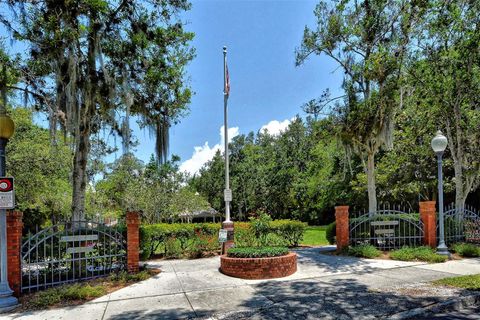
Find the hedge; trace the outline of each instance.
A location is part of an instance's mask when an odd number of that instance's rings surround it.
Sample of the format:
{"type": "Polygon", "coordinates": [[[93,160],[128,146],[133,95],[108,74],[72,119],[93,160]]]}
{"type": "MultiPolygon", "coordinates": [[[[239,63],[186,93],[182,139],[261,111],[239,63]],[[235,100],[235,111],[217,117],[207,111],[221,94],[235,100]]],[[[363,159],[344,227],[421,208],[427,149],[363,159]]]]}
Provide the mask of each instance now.
{"type": "Polygon", "coordinates": [[[228,257],[243,258],[253,258],[272,257],[283,256],[288,254],[289,252],[288,248],[284,247],[244,247],[242,248],[232,248],[228,250],[227,255],[228,257]]]}
{"type": "MultiPolygon", "coordinates": [[[[218,240],[218,232],[221,227],[221,223],[177,223],[171,224],[161,223],[163,224],[142,225],[140,228],[140,247],[143,261],[147,259],[153,254],[160,252],[163,256],[168,258],[189,257],[199,257],[204,253],[213,253],[218,251],[220,247],[218,240]]],[[[271,221],[269,225],[270,231],[267,238],[270,246],[298,246],[303,237],[304,232],[307,224],[299,221],[291,220],[278,220],[271,221]]],[[[237,247],[254,247],[258,246],[258,239],[256,239],[250,227],[250,223],[244,222],[235,222],[235,243],[237,247]]]]}

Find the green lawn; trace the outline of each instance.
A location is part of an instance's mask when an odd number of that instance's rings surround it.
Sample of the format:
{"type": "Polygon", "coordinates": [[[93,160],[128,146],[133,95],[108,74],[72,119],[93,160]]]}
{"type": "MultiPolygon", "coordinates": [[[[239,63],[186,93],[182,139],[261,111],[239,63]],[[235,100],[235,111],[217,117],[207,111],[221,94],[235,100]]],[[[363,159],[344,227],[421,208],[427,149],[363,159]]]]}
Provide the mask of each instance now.
{"type": "Polygon", "coordinates": [[[326,239],[326,234],[325,232],[326,226],[308,226],[306,229],[303,240],[301,243],[302,245],[315,246],[323,245],[327,245],[329,244],[327,240],[326,239]]]}
{"type": "Polygon", "coordinates": [[[475,274],[477,275],[462,276],[450,278],[447,278],[435,281],[432,283],[439,285],[443,285],[461,288],[472,290],[480,290],[480,274],[475,274]]]}

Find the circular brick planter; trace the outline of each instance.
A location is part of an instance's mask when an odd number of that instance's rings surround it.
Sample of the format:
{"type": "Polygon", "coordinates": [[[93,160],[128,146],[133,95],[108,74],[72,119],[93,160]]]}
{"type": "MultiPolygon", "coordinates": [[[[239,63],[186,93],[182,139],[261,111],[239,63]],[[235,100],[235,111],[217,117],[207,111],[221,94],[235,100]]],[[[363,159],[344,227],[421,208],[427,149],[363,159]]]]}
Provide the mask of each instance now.
{"type": "Polygon", "coordinates": [[[225,274],[234,277],[245,279],[267,279],[285,277],[294,273],[297,271],[297,257],[296,253],[290,253],[286,255],[276,257],[254,258],[238,258],[228,257],[225,255],[221,256],[221,262],[220,271],[225,274]]]}

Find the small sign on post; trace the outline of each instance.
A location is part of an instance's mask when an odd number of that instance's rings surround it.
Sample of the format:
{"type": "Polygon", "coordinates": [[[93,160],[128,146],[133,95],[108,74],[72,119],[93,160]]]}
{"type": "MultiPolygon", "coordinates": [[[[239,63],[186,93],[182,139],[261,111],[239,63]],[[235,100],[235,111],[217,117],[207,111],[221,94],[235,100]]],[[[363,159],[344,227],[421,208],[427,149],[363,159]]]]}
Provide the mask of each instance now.
{"type": "Polygon", "coordinates": [[[228,233],[226,229],[220,229],[219,232],[219,236],[218,241],[221,243],[223,243],[227,241],[228,233]]]}
{"type": "Polygon", "coordinates": [[[0,209],[14,209],[15,207],[14,186],[14,181],[13,177],[3,177],[5,178],[0,178],[0,209]]]}
{"type": "Polygon", "coordinates": [[[230,189],[224,189],[224,201],[227,202],[231,202],[232,200],[232,190],[230,189]]]}

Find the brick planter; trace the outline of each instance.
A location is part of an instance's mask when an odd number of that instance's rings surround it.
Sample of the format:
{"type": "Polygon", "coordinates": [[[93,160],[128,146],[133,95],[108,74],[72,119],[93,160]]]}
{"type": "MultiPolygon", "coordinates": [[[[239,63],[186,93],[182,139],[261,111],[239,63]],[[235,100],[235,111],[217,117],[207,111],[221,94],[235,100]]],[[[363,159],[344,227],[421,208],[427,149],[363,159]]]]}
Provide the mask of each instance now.
{"type": "Polygon", "coordinates": [[[225,255],[221,256],[221,262],[220,271],[225,274],[234,277],[245,279],[267,279],[285,277],[294,273],[297,271],[297,257],[296,253],[290,253],[286,255],[277,257],[255,258],[238,258],[228,257],[225,255]]]}

